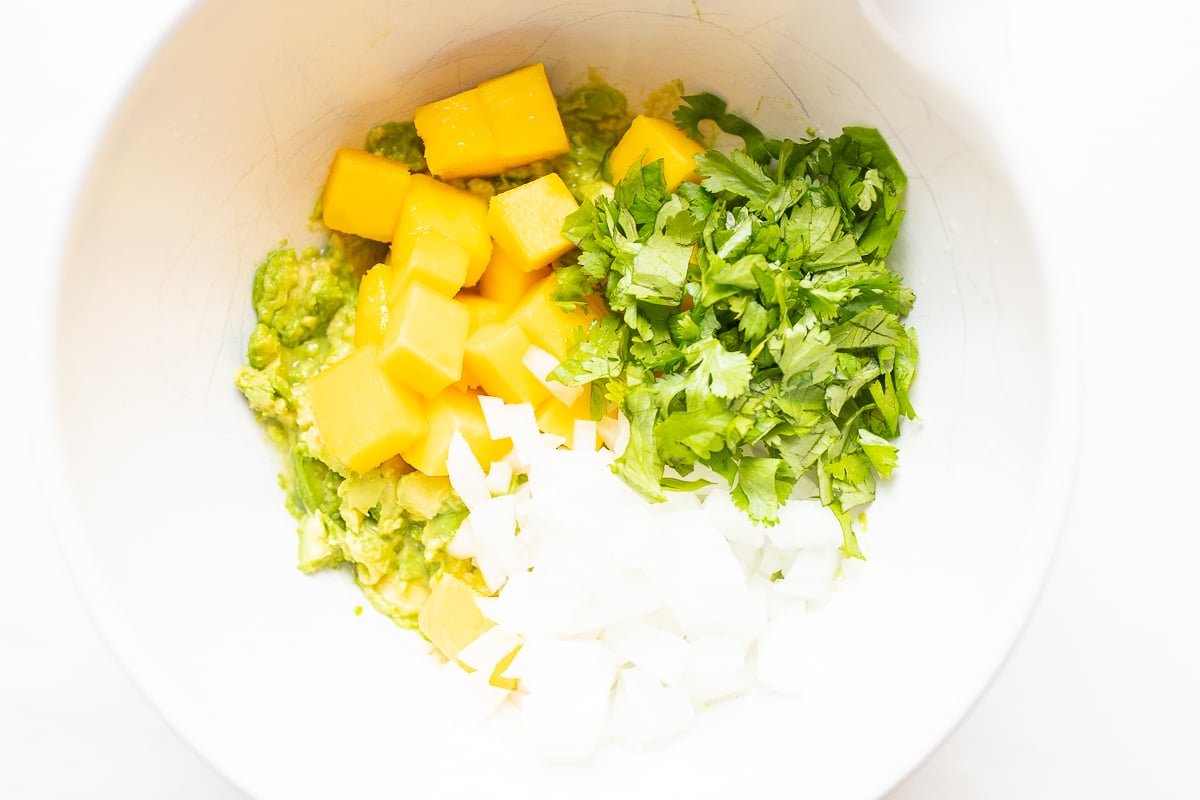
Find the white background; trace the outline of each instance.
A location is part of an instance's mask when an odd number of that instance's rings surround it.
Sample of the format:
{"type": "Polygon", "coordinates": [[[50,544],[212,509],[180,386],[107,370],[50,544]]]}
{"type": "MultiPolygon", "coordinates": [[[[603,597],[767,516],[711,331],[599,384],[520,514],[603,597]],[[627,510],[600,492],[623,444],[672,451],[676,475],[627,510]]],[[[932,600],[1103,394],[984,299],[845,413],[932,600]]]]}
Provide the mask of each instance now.
{"type": "MultiPolygon", "coordinates": [[[[1038,184],[1033,209],[1060,232],[1046,245],[1052,264],[1075,273],[1085,364],[1083,443],[1076,497],[1049,581],[1028,629],[987,693],[951,738],[892,795],[896,798],[1200,798],[1200,774],[1192,762],[1200,749],[1200,579],[1200,530],[1193,504],[1200,453],[1199,337],[1200,257],[1194,234],[1199,226],[1200,16],[1193,3],[1102,4],[1016,0],[1010,16],[986,15],[1005,24],[1027,176],[1038,184]]],[[[0,213],[8,234],[1,261],[6,350],[0,385],[0,798],[242,798],[160,722],[98,636],[68,576],[46,513],[56,499],[36,482],[29,406],[36,394],[48,282],[74,193],[101,127],[128,82],[185,4],[180,0],[110,0],[106,2],[8,0],[4,7],[5,46],[0,55],[0,213]]]]}

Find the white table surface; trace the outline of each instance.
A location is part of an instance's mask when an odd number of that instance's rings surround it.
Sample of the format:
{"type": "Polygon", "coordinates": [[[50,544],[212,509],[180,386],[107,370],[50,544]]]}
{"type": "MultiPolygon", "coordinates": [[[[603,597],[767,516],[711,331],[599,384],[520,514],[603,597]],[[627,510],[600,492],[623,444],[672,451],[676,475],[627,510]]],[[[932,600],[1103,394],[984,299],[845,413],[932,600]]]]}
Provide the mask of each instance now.
{"type": "MultiPolygon", "coordinates": [[[[1117,12],[1074,13],[1092,4],[1017,0],[1011,21],[1015,89],[1042,145],[1025,156],[1045,179],[1035,211],[1060,216],[1065,235],[1050,243],[1050,258],[1076,269],[1085,353],[1085,435],[1075,502],[1046,589],[1027,630],[989,690],[948,742],[891,795],[899,800],[955,798],[1200,798],[1200,773],[1192,763],[1200,748],[1200,578],[1200,527],[1191,508],[1200,452],[1196,303],[1200,293],[1200,252],[1192,240],[1200,220],[1196,98],[1200,81],[1200,16],[1192,4],[1150,0],[1117,12]]],[[[103,123],[132,75],[186,3],[181,0],[112,0],[104,3],[7,0],[3,17],[7,35],[0,61],[3,159],[0,207],[9,234],[0,265],[10,353],[0,384],[0,411],[5,445],[0,477],[0,798],[242,798],[157,717],[97,634],[70,580],[45,511],[55,498],[34,478],[27,406],[35,351],[21,342],[44,331],[41,302],[73,194],[94,144],[88,133],[103,123]]]]}

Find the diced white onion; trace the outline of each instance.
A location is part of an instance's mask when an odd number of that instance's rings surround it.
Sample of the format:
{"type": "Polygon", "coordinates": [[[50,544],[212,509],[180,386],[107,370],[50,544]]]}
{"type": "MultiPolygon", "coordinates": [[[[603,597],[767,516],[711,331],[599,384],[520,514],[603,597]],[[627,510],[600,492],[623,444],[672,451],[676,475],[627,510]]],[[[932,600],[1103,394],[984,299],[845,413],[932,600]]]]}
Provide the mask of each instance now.
{"type": "Polygon", "coordinates": [[[473,525],[470,519],[466,519],[460,524],[453,537],[446,547],[446,552],[453,557],[461,559],[473,558],[478,551],[478,544],[473,532],[473,525]]]}
{"type": "Polygon", "coordinates": [[[616,416],[605,417],[598,422],[598,430],[605,447],[618,457],[623,454],[628,444],[630,436],[630,428],[627,418],[619,411],[616,416]]]}
{"type": "Polygon", "coordinates": [[[510,438],[513,443],[514,466],[523,470],[528,468],[531,459],[539,449],[547,449],[540,441],[542,435],[537,426],[535,411],[530,404],[507,404],[502,399],[481,395],[479,400],[490,435],[494,439],[510,438]]]}
{"type": "MultiPolygon", "coordinates": [[[[629,426],[623,415],[576,423],[573,434],[579,449],[557,449],[561,439],[538,433],[533,407],[479,398],[492,437],[513,439],[515,454],[483,475],[460,436],[452,442],[451,481],[471,510],[450,553],[471,553],[492,596],[478,598],[479,610],[496,625],[461,652],[460,658],[483,673],[522,644],[505,675],[519,680],[522,725],[534,750],[550,758],[581,759],[609,738],[642,746],[678,733],[704,705],[745,691],[756,681],[775,691],[796,691],[812,678],[811,609],[827,601],[844,569],[838,521],[816,501],[794,500],[785,505],[778,527],[755,526],[733,502],[727,484],[711,471],[698,469],[687,477],[712,482],[700,492],[669,492],[667,502],[648,503],[611,471],[611,464],[628,442],[629,426]],[[527,478],[511,495],[514,470],[527,478]],[[590,446],[598,433],[607,446],[596,452],[590,446]]],[[[545,367],[545,354],[530,351],[531,369],[545,367]]]]}
{"type": "Polygon", "coordinates": [[[809,648],[804,636],[807,625],[807,613],[802,606],[796,606],[770,623],[759,639],[757,645],[757,678],[764,687],[778,692],[794,694],[802,691],[810,679],[806,662],[809,657],[809,648]]]}
{"type": "Polygon", "coordinates": [[[490,673],[480,672],[467,673],[457,664],[450,662],[441,666],[437,673],[436,680],[441,689],[439,696],[447,698],[443,710],[451,720],[463,725],[472,725],[479,724],[500,708],[510,695],[508,691],[490,684],[490,673]]]}
{"type": "Polygon", "coordinates": [[[611,696],[616,676],[616,667],[611,654],[597,641],[538,640],[526,643],[514,660],[508,671],[529,689],[522,701],[522,724],[538,751],[552,759],[576,759],[588,757],[601,742],[606,729],[611,696]]]}
{"type": "Polygon", "coordinates": [[[458,653],[457,660],[475,670],[485,673],[490,677],[500,662],[514,651],[521,643],[520,639],[502,628],[492,627],[479,636],[458,653]]]}
{"type": "Polygon", "coordinates": [[[560,362],[550,353],[534,345],[529,348],[523,357],[522,362],[526,367],[552,395],[566,406],[571,406],[577,401],[584,391],[584,387],[578,386],[569,386],[546,377],[559,366],[560,362]]]}
{"type": "Polygon", "coordinates": [[[783,580],[778,583],[785,585],[790,593],[816,603],[826,602],[832,594],[835,588],[834,579],[843,560],[840,550],[816,550],[806,549],[798,552],[791,566],[787,569],[783,580]]]}
{"type": "Polygon", "coordinates": [[[494,496],[509,493],[514,473],[511,464],[502,460],[493,462],[486,476],[486,485],[489,492],[494,496]]]}
{"type": "Polygon", "coordinates": [[[447,465],[451,485],[470,511],[491,498],[491,493],[487,487],[485,474],[469,445],[457,429],[453,434],[448,448],[447,465]]]}
{"type": "Polygon", "coordinates": [[[689,644],[681,637],[639,619],[610,626],[605,632],[604,641],[613,651],[619,662],[632,664],[664,683],[677,683],[682,677],[689,644]]]}
{"type": "Polygon", "coordinates": [[[614,737],[634,746],[642,746],[663,741],[681,731],[692,719],[695,709],[685,689],[677,683],[665,684],[657,677],[638,667],[631,667],[620,670],[612,703],[611,719],[614,737]]]}

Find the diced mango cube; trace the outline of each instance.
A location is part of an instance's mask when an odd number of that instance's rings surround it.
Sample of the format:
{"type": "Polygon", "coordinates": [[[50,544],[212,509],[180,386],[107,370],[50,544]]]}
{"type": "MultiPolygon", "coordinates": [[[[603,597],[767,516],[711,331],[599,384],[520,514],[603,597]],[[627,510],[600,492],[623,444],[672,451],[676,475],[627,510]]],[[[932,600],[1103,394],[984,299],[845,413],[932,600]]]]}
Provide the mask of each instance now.
{"type": "Polygon", "coordinates": [[[472,334],[467,343],[465,365],[479,381],[482,388],[487,394],[512,403],[529,403],[535,406],[550,394],[548,390],[524,364],[523,359],[531,344],[529,338],[519,326],[513,322],[485,324],[472,334]]]}
{"type": "Polygon", "coordinates": [[[460,379],[468,332],[469,314],[461,304],[418,282],[412,282],[398,295],[390,310],[389,321],[378,355],[379,364],[393,379],[426,397],[432,397],[460,379]]]}
{"type": "Polygon", "coordinates": [[[376,347],[368,344],[354,351],[347,357],[324,369],[310,380],[308,386],[314,422],[329,452],[353,471],[361,473],[370,470],[396,455],[426,434],[428,422],[421,399],[410,390],[394,382],[378,365],[376,347]]]}
{"type": "MultiPolygon", "coordinates": [[[[478,328],[487,323],[503,321],[510,311],[510,307],[468,291],[463,291],[454,297],[468,310],[469,316],[468,335],[473,334],[478,328]]],[[[464,363],[461,379],[452,386],[462,392],[479,386],[479,382],[464,363]]]]}
{"type": "Polygon", "coordinates": [[[430,400],[426,405],[429,422],[429,433],[415,442],[402,453],[406,461],[424,474],[433,476],[447,475],[446,461],[454,431],[459,431],[470,446],[472,451],[485,470],[489,468],[492,462],[503,457],[511,447],[511,440],[493,440],[490,436],[477,395],[448,388],[430,400]]]}
{"type": "Polygon", "coordinates": [[[411,184],[392,238],[393,251],[404,251],[407,241],[434,231],[467,251],[469,259],[464,286],[474,286],[490,261],[492,250],[492,242],[487,230],[487,201],[476,195],[456,188],[425,175],[412,175],[411,184]]]}
{"type": "Polygon", "coordinates": [[[568,152],[569,143],[543,63],[536,63],[479,84],[478,91],[498,149],[500,160],[506,168],[527,164],[568,152]]]}
{"type": "Polygon", "coordinates": [[[514,678],[504,677],[503,674],[509,667],[521,649],[519,645],[510,653],[498,662],[489,680],[489,684],[508,691],[515,691],[518,687],[518,681],[514,678]]]}
{"type": "Polygon", "coordinates": [[[472,292],[464,291],[456,295],[455,299],[461,303],[468,311],[470,319],[469,332],[472,333],[484,324],[502,321],[510,311],[510,306],[472,292]]]}
{"type": "MultiPolygon", "coordinates": [[[[574,404],[568,406],[558,399],[552,396],[545,399],[534,410],[540,431],[564,438],[568,447],[576,447],[574,440],[574,424],[576,420],[590,420],[590,391],[585,391],[574,404]]],[[[597,444],[593,443],[593,449],[597,444]]]]}
{"type": "Polygon", "coordinates": [[[426,160],[432,173],[444,179],[495,175],[509,168],[552,157],[568,151],[569,143],[543,64],[537,63],[481,83],[477,87],[420,107],[414,112],[414,124],[424,143],[426,160]]]}
{"type": "Polygon", "coordinates": [[[479,294],[510,309],[514,307],[538,281],[550,274],[550,267],[532,271],[525,271],[506,253],[498,247],[493,249],[491,260],[478,285],[479,294]]]}
{"type": "Polygon", "coordinates": [[[392,268],[386,264],[378,264],[366,272],[360,281],[356,308],[354,342],[355,347],[362,347],[369,344],[377,346],[381,344],[384,331],[388,321],[388,308],[387,301],[392,278],[392,268]]]}
{"type": "Polygon", "coordinates": [[[470,257],[465,249],[438,233],[430,231],[423,234],[405,239],[391,254],[395,277],[389,295],[392,301],[412,282],[419,282],[451,298],[461,289],[466,277],[470,257]]]}
{"type": "Polygon", "coordinates": [[[328,228],[387,243],[391,239],[400,216],[411,181],[410,171],[403,164],[353,148],[339,148],[334,156],[322,196],[322,211],[324,223],[328,228]]]}
{"type": "Polygon", "coordinates": [[[518,324],[534,344],[552,354],[560,361],[566,358],[577,332],[581,329],[585,335],[595,318],[584,308],[578,307],[571,311],[564,311],[553,298],[557,283],[557,275],[552,273],[529,290],[507,319],[518,324]]]}
{"type": "Polygon", "coordinates": [[[578,204],[561,178],[554,172],[518,186],[490,198],[487,216],[487,227],[498,248],[502,250],[523,270],[532,271],[548,265],[555,259],[569,252],[575,246],[561,234],[565,218],[578,208],[578,204]]]}
{"type": "Polygon", "coordinates": [[[484,103],[484,96],[476,87],[445,99],[421,106],[415,110],[413,119],[416,129],[424,144],[424,154],[431,173],[443,179],[500,174],[506,167],[484,103]]]}
{"type": "MultiPolygon", "coordinates": [[[[463,581],[445,572],[432,589],[428,598],[418,614],[418,629],[446,658],[457,663],[468,672],[475,671],[458,661],[458,655],[470,644],[496,624],[484,617],[476,602],[477,593],[463,581]]],[[[517,689],[517,680],[503,677],[502,673],[509,667],[520,647],[520,645],[498,662],[488,680],[493,686],[510,691],[517,689]]]]}
{"type": "Polygon", "coordinates": [[[476,593],[464,582],[450,574],[444,574],[433,587],[429,597],[418,614],[418,629],[447,659],[456,660],[459,653],[482,634],[495,625],[484,617],[476,602],[476,593]]]}
{"type": "Polygon", "coordinates": [[[642,166],[660,159],[664,159],[664,175],[668,191],[675,191],[683,181],[698,181],[699,177],[695,171],[694,156],[704,150],[702,146],[689,138],[669,121],[640,115],[635,117],[629,129],[608,156],[613,183],[620,181],[640,156],[642,166]]]}

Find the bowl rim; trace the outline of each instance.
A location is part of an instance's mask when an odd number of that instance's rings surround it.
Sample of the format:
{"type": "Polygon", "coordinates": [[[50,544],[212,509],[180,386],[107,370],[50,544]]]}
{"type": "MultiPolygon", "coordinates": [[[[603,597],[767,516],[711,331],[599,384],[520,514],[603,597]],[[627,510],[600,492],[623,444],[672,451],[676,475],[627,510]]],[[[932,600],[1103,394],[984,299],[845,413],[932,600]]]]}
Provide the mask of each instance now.
{"type": "MultiPolygon", "coordinates": [[[[185,746],[231,787],[255,797],[275,797],[269,778],[231,750],[213,746],[213,735],[202,732],[183,712],[148,654],[113,603],[101,572],[86,554],[84,524],[71,489],[59,411],[59,358],[61,350],[57,327],[65,267],[75,244],[83,206],[94,190],[95,166],[111,147],[118,121],[128,110],[148,71],[201,9],[203,0],[183,0],[181,13],[161,33],[128,76],[107,114],[96,121],[89,154],[72,182],[74,196],[66,216],[62,239],[53,246],[52,271],[39,299],[42,344],[33,358],[34,379],[32,427],[41,446],[34,448],[34,470],[40,485],[57,500],[50,505],[51,528],[73,585],[102,641],[138,692],[185,746]]],[[[1048,363],[1055,365],[1048,378],[1046,459],[1041,464],[1038,501],[1029,514],[1040,544],[1022,577],[1021,603],[1011,603],[991,626],[989,668],[971,683],[968,702],[956,704],[919,759],[879,781],[878,796],[888,793],[928,761],[964,722],[1009,661],[1043,595],[1075,499],[1083,431],[1081,411],[1084,405],[1081,337],[1069,268],[1056,268],[1045,256],[1050,227],[1028,214],[1029,182],[1013,179],[1022,173],[1014,146],[1001,142],[982,121],[992,115],[979,103],[954,90],[925,63],[908,58],[892,36],[881,32],[881,39],[936,91],[938,101],[959,107],[955,128],[967,127],[971,144],[1004,164],[996,178],[1017,197],[1021,223],[1030,235],[1030,252],[1045,283],[1045,298],[1055,311],[1049,318],[1048,363]]]]}

